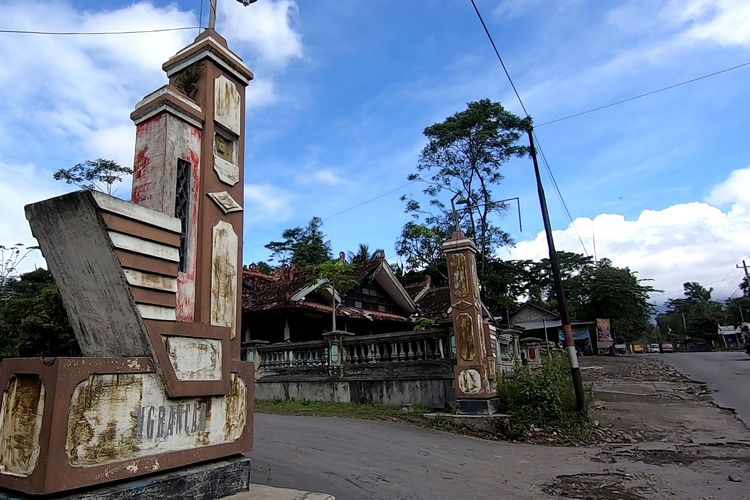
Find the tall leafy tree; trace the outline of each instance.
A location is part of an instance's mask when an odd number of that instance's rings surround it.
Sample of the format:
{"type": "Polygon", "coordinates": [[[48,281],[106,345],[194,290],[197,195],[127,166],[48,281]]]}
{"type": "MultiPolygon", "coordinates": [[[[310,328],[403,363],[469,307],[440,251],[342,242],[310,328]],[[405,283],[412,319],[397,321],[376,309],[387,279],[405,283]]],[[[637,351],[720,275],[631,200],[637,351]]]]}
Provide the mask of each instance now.
{"type": "Polygon", "coordinates": [[[643,279],[639,278],[635,272],[626,267],[622,268],[614,267],[609,259],[601,259],[595,264],[587,265],[566,281],[566,285],[572,313],[579,319],[593,320],[597,318],[608,318],[612,320],[613,333],[619,341],[632,341],[651,334],[651,316],[654,311],[654,306],[650,301],[649,294],[657,291],[643,279]]]}
{"type": "Polygon", "coordinates": [[[733,325],[740,325],[741,323],[750,321],[750,297],[744,295],[743,297],[726,299],[724,305],[727,323],[733,325]]]}
{"type": "Polygon", "coordinates": [[[406,203],[406,212],[413,216],[414,222],[406,226],[397,244],[397,253],[415,265],[421,265],[425,259],[418,254],[423,250],[429,250],[434,235],[422,229],[432,230],[438,233],[452,227],[454,220],[449,200],[455,196],[461,201],[462,229],[478,245],[480,265],[483,269],[487,257],[500,246],[511,243],[511,237],[495,223],[492,214],[501,214],[506,207],[496,201],[493,191],[503,179],[501,168],[510,158],[528,155],[528,147],[517,144],[531,124],[530,118],[522,119],[507,110],[498,102],[483,100],[468,103],[466,109],[426,128],[424,134],[428,141],[421,153],[416,170],[408,179],[424,183],[423,193],[428,198],[425,204],[414,198],[401,197],[406,203]]]}
{"type": "Polygon", "coordinates": [[[368,262],[373,259],[379,258],[383,258],[385,254],[384,250],[379,248],[372,251],[367,243],[359,243],[358,247],[356,252],[348,252],[349,259],[352,264],[364,263],[368,262]]]}
{"type": "Polygon", "coordinates": [[[657,322],[660,327],[663,336],[676,336],[680,338],[700,338],[705,340],[709,346],[718,340],[718,325],[724,323],[728,319],[727,311],[721,304],[711,299],[712,289],[708,289],[696,282],[685,282],[683,286],[685,297],[677,299],[668,299],[666,306],[666,312],[657,317],[657,322]]]}
{"type": "Polygon", "coordinates": [[[272,241],[264,246],[271,251],[271,259],[282,265],[293,264],[300,267],[309,267],[321,264],[331,259],[331,253],[330,242],[326,240],[321,228],[322,220],[318,217],[313,217],[305,227],[295,227],[282,231],[282,241],[272,241]]]}
{"type": "Polygon", "coordinates": [[[111,160],[100,158],[96,160],[90,160],[76,165],[67,169],[60,169],[53,173],[54,180],[61,180],[69,184],[75,185],[82,189],[90,189],[105,192],[111,196],[113,184],[122,181],[125,175],[132,175],[133,169],[129,167],[124,167],[111,160]]]}
{"type": "Polygon", "coordinates": [[[60,296],[50,272],[45,269],[39,269],[10,279],[0,286],[0,357],[31,356],[63,356],[80,355],[79,347],[69,324],[60,296]]]}
{"type": "Polygon", "coordinates": [[[452,228],[444,226],[431,226],[412,221],[404,225],[401,235],[396,244],[396,253],[405,259],[405,272],[416,271],[422,274],[430,275],[436,284],[447,282],[447,269],[445,257],[441,246],[450,236],[452,228]]]}

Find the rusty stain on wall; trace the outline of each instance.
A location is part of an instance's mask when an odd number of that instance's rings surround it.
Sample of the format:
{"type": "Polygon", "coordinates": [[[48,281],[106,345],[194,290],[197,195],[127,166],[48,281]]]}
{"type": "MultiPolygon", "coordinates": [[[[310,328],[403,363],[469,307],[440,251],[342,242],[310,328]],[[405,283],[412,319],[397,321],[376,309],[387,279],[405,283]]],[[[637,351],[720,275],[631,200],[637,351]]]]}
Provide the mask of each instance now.
{"type": "Polygon", "coordinates": [[[137,459],[159,453],[176,451],[237,441],[244,429],[247,389],[244,383],[236,374],[232,374],[230,389],[228,395],[206,398],[167,398],[160,379],[155,373],[146,374],[93,375],[77,386],[71,399],[65,448],[70,465],[80,467],[92,466],[137,459]]]}
{"type": "Polygon", "coordinates": [[[137,375],[126,375],[93,375],[77,387],[71,399],[66,447],[72,465],[93,465],[128,458],[140,450],[136,432],[137,413],[125,413],[128,407],[140,406],[142,395],[142,379],[137,375]],[[121,421],[126,421],[126,426],[118,425],[121,421]]]}
{"type": "Polygon", "coordinates": [[[27,476],[33,472],[38,461],[41,445],[41,428],[44,411],[45,388],[40,378],[35,375],[25,375],[19,374],[11,379],[2,396],[2,406],[0,410],[0,474],[9,474],[21,476],[27,476]]]}
{"type": "Polygon", "coordinates": [[[178,380],[221,380],[222,372],[222,341],[217,339],[207,339],[173,336],[165,336],[164,339],[169,358],[178,380]]]}
{"type": "Polygon", "coordinates": [[[226,415],[224,433],[228,441],[233,441],[239,439],[245,427],[247,411],[246,412],[247,392],[247,388],[243,380],[239,378],[236,374],[231,374],[229,391],[226,400],[226,415]]]}
{"type": "Polygon", "coordinates": [[[448,257],[448,264],[451,281],[451,290],[456,298],[463,298],[467,296],[469,292],[466,268],[466,257],[462,254],[450,254],[448,257]]]}
{"type": "Polygon", "coordinates": [[[474,330],[471,315],[463,313],[457,317],[455,321],[458,339],[459,353],[462,359],[466,361],[470,361],[474,360],[476,353],[474,337],[474,330]]]}
{"type": "Polygon", "coordinates": [[[215,79],[214,101],[215,105],[215,120],[219,123],[238,136],[240,135],[241,113],[241,96],[234,83],[222,75],[215,79]]]}
{"type": "Polygon", "coordinates": [[[220,220],[213,228],[211,299],[211,325],[230,327],[231,331],[231,338],[234,339],[236,334],[237,277],[238,247],[238,239],[231,224],[220,220]]]}

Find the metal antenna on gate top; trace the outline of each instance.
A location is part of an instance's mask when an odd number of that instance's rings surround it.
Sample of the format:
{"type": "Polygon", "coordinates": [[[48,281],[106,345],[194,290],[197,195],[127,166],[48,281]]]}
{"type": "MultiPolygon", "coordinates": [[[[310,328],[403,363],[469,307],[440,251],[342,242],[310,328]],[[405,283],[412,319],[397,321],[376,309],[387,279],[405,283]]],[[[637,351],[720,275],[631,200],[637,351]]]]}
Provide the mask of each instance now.
{"type": "MultiPolygon", "coordinates": [[[[210,0],[210,12],[208,29],[215,30],[216,14],[217,8],[217,4],[218,0],[210,0]]],[[[241,3],[245,6],[247,6],[253,3],[258,0],[236,0],[241,3]]]]}

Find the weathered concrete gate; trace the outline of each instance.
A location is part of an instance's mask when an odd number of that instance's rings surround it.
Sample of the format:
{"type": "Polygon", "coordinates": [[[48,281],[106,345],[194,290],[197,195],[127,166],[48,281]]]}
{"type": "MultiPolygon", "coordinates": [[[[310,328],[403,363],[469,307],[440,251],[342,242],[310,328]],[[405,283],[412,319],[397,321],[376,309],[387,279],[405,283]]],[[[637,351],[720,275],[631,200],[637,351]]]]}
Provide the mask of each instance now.
{"type": "Polygon", "coordinates": [[[46,494],[143,475],[248,451],[252,447],[253,364],[240,360],[241,269],[243,222],[243,156],[245,121],[245,88],[253,74],[216,31],[208,30],[163,65],[170,83],[141,100],[131,116],[137,126],[132,204],[97,192],[80,191],[27,206],[25,212],[56,281],[84,358],[7,359],[0,368],[0,487],[35,494],[46,494]]]}

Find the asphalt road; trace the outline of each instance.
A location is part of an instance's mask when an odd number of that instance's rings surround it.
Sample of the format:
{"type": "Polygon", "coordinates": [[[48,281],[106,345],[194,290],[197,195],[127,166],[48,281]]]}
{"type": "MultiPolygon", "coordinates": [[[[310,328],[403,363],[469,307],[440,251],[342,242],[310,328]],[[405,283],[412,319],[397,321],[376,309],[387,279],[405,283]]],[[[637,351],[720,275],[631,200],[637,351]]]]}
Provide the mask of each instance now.
{"type": "Polygon", "coordinates": [[[256,414],[252,474],[252,483],[334,494],[338,500],[353,499],[430,499],[549,498],[541,490],[542,485],[558,475],[579,472],[590,463],[591,450],[542,447],[481,440],[475,438],[429,430],[397,422],[370,421],[342,418],[256,414]]]}
{"type": "Polygon", "coordinates": [[[660,359],[668,363],[681,372],[694,380],[706,383],[713,392],[713,398],[720,407],[733,409],[745,424],[750,428],[750,356],[741,351],[729,351],[725,352],[668,353],[657,355],[660,359]]]}

